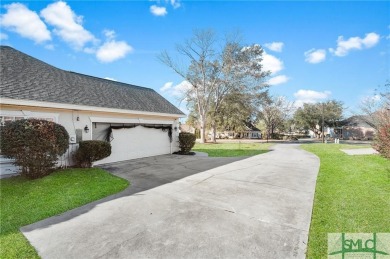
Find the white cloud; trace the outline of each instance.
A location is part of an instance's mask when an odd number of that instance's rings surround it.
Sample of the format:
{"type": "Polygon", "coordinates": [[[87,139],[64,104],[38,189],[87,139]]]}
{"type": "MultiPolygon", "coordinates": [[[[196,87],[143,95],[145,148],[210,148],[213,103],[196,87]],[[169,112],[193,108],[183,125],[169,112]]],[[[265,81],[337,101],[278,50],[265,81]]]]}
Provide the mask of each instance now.
{"type": "Polygon", "coordinates": [[[273,51],[278,52],[282,52],[282,51],[284,44],[283,42],[273,42],[271,43],[265,43],[264,46],[273,51]]]}
{"type": "Polygon", "coordinates": [[[8,39],[8,35],[4,33],[0,33],[0,40],[7,40],[8,39]]]}
{"type": "Polygon", "coordinates": [[[265,52],[264,51],[263,58],[263,62],[262,60],[263,68],[266,72],[267,70],[271,71],[272,74],[275,74],[280,71],[284,69],[283,63],[281,60],[272,55],[268,54],[265,52]]]}
{"type": "Polygon", "coordinates": [[[54,32],[66,42],[76,49],[82,49],[86,43],[96,41],[96,38],[88,31],[83,28],[82,24],[83,20],[83,16],[77,16],[69,6],[64,2],[60,1],[51,4],[41,11],[41,15],[45,20],[49,24],[55,27],[54,32]]]}
{"type": "Polygon", "coordinates": [[[312,90],[307,90],[301,89],[294,93],[295,99],[296,97],[295,106],[299,107],[303,105],[303,103],[316,103],[320,101],[328,98],[331,94],[331,92],[330,91],[326,91],[320,92],[312,90]]]}
{"type": "Polygon", "coordinates": [[[106,77],[103,79],[114,81],[119,81],[115,79],[110,77],[106,77]]]}
{"type": "Polygon", "coordinates": [[[103,30],[103,34],[104,34],[106,38],[110,40],[115,38],[116,36],[116,34],[114,30],[109,30],[105,29],[107,30],[103,30]]]}
{"type": "Polygon", "coordinates": [[[381,97],[379,94],[374,94],[376,95],[363,96],[365,97],[361,98],[361,102],[365,104],[368,103],[368,104],[372,104],[372,105],[376,103],[378,103],[379,104],[382,98],[381,97]]]}
{"type": "Polygon", "coordinates": [[[173,82],[169,82],[165,83],[163,87],[159,89],[161,90],[160,91],[165,93],[171,96],[181,99],[187,92],[189,90],[193,87],[192,86],[188,81],[184,80],[178,84],[174,86],[173,87],[173,82]]]}
{"type": "Polygon", "coordinates": [[[117,41],[113,40],[105,43],[101,46],[99,48],[96,53],[96,56],[99,61],[106,63],[112,62],[119,59],[124,58],[127,54],[132,52],[133,48],[124,41],[117,41]]]}
{"type": "Polygon", "coordinates": [[[305,52],[304,54],[306,58],[305,60],[306,62],[314,64],[322,62],[326,59],[326,50],[322,49],[317,49],[319,50],[313,49],[310,50],[305,52]]]}
{"type": "Polygon", "coordinates": [[[154,5],[153,5],[150,7],[150,11],[153,15],[158,16],[165,16],[167,13],[167,11],[165,7],[161,7],[154,5]]]}
{"type": "Polygon", "coordinates": [[[363,44],[365,48],[369,48],[373,47],[378,43],[380,39],[380,35],[379,35],[375,33],[370,33],[365,35],[367,36],[362,40],[362,44],[363,44]]]}
{"type": "Polygon", "coordinates": [[[4,6],[7,11],[7,13],[0,15],[0,23],[4,28],[8,29],[17,33],[21,36],[32,40],[38,43],[52,40],[51,39],[50,31],[49,31],[46,26],[39,17],[37,13],[28,9],[24,4],[18,3],[12,3],[12,4],[4,6]]]}
{"type": "Polygon", "coordinates": [[[269,79],[267,83],[270,85],[277,85],[285,83],[290,79],[285,75],[279,75],[274,77],[273,77],[269,79]]]}
{"type": "Polygon", "coordinates": [[[173,82],[168,82],[164,84],[164,86],[160,88],[161,93],[162,92],[165,92],[171,89],[171,88],[173,84],[173,82]]]}
{"type": "Polygon", "coordinates": [[[372,32],[365,35],[365,38],[356,37],[352,37],[346,40],[344,40],[343,36],[339,36],[337,40],[337,47],[336,49],[330,48],[329,51],[335,55],[340,57],[348,55],[349,51],[354,50],[360,50],[364,48],[370,48],[374,46],[378,43],[380,39],[380,35],[372,32]]]}
{"type": "Polygon", "coordinates": [[[180,83],[172,87],[172,91],[171,94],[176,97],[183,97],[183,96],[186,92],[192,88],[192,85],[187,81],[185,80],[180,83]]]}

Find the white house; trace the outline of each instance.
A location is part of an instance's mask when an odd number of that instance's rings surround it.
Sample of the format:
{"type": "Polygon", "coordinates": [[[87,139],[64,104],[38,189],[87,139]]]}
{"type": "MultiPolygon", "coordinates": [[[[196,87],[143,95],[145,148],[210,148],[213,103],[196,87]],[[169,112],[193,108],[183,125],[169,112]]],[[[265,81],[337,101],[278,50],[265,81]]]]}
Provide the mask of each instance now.
{"type": "MultiPolygon", "coordinates": [[[[56,122],[64,126],[70,135],[69,151],[59,160],[59,165],[68,166],[71,162],[71,154],[77,147],[80,140],[107,140],[111,142],[112,148],[112,155],[95,164],[116,162],[131,159],[172,153],[178,150],[178,119],[185,116],[181,111],[152,89],[99,78],[60,69],[52,66],[10,47],[0,46],[0,58],[1,70],[0,91],[1,95],[0,104],[0,121],[3,126],[5,122],[26,118],[40,118],[56,122]]],[[[9,166],[9,160],[0,159],[1,174],[11,173],[14,169],[9,166]]]]}

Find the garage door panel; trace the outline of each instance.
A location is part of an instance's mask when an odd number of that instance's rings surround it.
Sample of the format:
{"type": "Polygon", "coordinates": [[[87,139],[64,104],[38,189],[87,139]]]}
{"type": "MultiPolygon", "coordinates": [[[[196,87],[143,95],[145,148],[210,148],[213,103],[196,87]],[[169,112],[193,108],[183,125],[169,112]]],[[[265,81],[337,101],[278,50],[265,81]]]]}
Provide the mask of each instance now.
{"type": "Polygon", "coordinates": [[[147,128],[140,126],[134,128],[112,129],[112,136],[113,138],[111,142],[112,148],[112,153],[109,157],[99,161],[94,164],[108,163],[122,161],[132,159],[152,156],[166,154],[170,153],[171,144],[168,136],[168,132],[165,132],[160,129],[147,128]]]}

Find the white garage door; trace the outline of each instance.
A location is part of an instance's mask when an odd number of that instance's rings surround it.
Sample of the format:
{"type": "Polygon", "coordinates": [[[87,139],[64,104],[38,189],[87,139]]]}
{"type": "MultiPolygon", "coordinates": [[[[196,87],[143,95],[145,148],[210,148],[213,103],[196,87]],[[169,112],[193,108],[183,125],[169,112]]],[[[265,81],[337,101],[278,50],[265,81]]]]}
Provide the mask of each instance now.
{"type": "Polygon", "coordinates": [[[166,131],[165,132],[160,129],[148,128],[138,126],[134,128],[112,129],[112,135],[113,139],[111,142],[112,148],[112,152],[109,157],[94,163],[95,165],[99,164],[115,162],[138,158],[160,155],[170,153],[171,145],[170,140],[166,131]]]}

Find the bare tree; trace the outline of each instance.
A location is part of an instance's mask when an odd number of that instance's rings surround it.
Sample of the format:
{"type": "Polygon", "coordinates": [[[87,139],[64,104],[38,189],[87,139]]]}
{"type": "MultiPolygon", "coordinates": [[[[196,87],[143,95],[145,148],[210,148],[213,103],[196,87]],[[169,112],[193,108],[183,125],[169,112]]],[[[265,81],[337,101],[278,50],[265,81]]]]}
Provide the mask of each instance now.
{"type": "Polygon", "coordinates": [[[376,129],[376,136],[374,140],[373,147],[380,153],[385,157],[390,158],[390,81],[388,80],[378,94],[377,94],[370,98],[368,98],[361,104],[361,109],[365,116],[362,116],[370,125],[376,129]]]}
{"type": "Polygon", "coordinates": [[[216,82],[216,74],[215,64],[211,61],[215,59],[215,52],[216,34],[211,30],[195,30],[193,37],[181,45],[177,45],[176,49],[178,53],[186,58],[189,62],[189,66],[182,66],[177,64],[168,53],[167,51],[163,51],[159,56],[160,61],[162,62],[172,69],[179,75],[190,83],[192,87],[186,91],[184,98],[193,99],[198,110],[199,121],[201,129],[201,142],[205,143],[205,134],[206,118],[210,105],[216,82]]]}
{"type": "Polygon", "coordinates": [[[360,116],[364,121],[376,129],[383,123],[384,118],[382,113],[390,110],[390,81],[388,80],[383,87],[379,87],[376,91],[380,91],[372,96],[369,96],[362,101],[360,105],[360,112],[365,116],[360,116]]]}
{"type": "Polygon", "coordinates": [[[215,141],[216,125],[216,117],[219,113],[225,98],[228,94],[234,91],[247,92],[259,91],[267,86],[262,80],[270,73],[262,71],[262,65],[261,65],[263,49],[258,45],[243,47],[236,41],[227,39],[222,49],[218,48],[216,36],[214,32],[210,30],[195,30],[192,38],[188,40],[182,45],[178,45],[176,49],[179,54],[185,57],[189,65],[185,66],[181,66],[174,62],[171,56],[165,51],[160,54],[159,59],[192,85],[184,94],[184,98],[190,101],[196,108],[201,130],[201,142],[204,143],[206,139],[205,134],[207,119],[209,118],[211,126],[213,130],[212,141],[215,141]]]}

